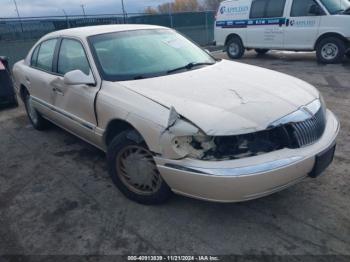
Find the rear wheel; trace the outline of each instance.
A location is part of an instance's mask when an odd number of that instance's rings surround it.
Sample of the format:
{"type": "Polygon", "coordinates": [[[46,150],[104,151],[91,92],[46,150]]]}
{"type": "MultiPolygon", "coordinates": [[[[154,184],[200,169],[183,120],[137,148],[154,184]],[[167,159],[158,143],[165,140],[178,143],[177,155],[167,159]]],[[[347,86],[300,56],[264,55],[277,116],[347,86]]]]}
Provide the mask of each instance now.
{"type": "Polygon", "coordinates": [[[226,48],[227,48],[227,55],[232,59],[238,59],[242,57],[244,55],[245,49],[241,40],[239,37],[232,37],[232,38],[228,40],[226,48]]]}
{"type": "Polygon", "coordinates": [[[114,183],[123,194],[128,198],[139,203],[149,205],[165,203],[173,193],[161,176],[151,153],[142,139],[134,139],[136,133],[136,137],[139,136],[136,131],[129,130],[121,133],[114,138],[108,148],[108,153],[107,153],[109,173],[114,183]]]}
{"type": "Polygon", "coordinates": [[[42,130],[46,129],[48,125],[48,121],[42,117],[38,111],[34,108],[31,96],[27,93],[26,93],[24,98],[24,102],[27,114],[30,121],[33,127],[38,130],[42,130]]]}
{"type": "Polygon", "coordinates": [[[258,55],[262,55],[266,54],[269,50],[270,49],[255,49],[255,51],[258,55]]]}
{"type": "Polygon", "coordinates": [[[346,49],[346,47],[344,41],[338,38],[334,37],[329,37],[320,41],[317,45],[316,52],[317,58],[320,63],[332,64],[339,63],[341,62],[344,56],[346,49]]]}
{"type": "Polygon", "coordinates": [[[16,95],[13,96],[12,104],[14,107],[18,107],[18,100],[16,95]]]}

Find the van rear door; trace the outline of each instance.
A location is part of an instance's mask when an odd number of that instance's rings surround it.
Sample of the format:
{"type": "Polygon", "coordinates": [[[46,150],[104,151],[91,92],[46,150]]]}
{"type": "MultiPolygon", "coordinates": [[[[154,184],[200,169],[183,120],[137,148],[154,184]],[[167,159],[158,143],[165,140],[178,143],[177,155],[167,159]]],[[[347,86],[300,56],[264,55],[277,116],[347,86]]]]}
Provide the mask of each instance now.
{"type": "Polygon", "coordinates": [[[283,46],[284,36],[284,32],[285,24],[286,20],[284,16],[284,12],[286,0],[253,0],[250,12],[250,19],[248,20],[247,37],[247,42],[246,47],[253,48],[281,49],[283,46]]]}
{"type": "Polygon", "coordinates": [[[326,14],[323,9],[316,1],[312,0],[292,0],[290,10],[288,13],[287,25],[285,29],[285,37],[284,46],[286,49],[299,50],[313,50],[315,41],[318,34],[321,17],[326,14]]]}

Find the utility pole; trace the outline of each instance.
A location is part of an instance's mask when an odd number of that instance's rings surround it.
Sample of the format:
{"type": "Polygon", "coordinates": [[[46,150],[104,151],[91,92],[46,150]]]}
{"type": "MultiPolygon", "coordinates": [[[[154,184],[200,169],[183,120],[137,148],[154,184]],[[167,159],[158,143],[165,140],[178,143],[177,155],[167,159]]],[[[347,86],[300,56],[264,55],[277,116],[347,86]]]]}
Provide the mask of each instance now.
{"type": "Polygon", "coordinates": [[[64,14],[66,18],[67,28],[71,28],[70,27],[68,19],[68,16],[65,10],[66,9],[62,9],[62,11],[64,14]]]}
{"type": "Polygon", "coordinates": [[[171,9],[172,4],[170,1],[168,4],[168,10],[170,21],[170,25],[172,29],[173,27],[173,19],[171,9]]]}
{"type": "Polygon", "coordinates": [[[23,26],[21,18],[19,12],[16,0],[13,0],[15,6],[15,10],[17,14],[18,18],[19,19],[22,33],[23,33],[23,26]]]}
{"type": "Polygon", "coordinates": [[[83,4],[79,5],[81,6],[83,13],[84,17],[86,17],[85,8],[84,9],[85,5],[83,4]]]}
{"type": "Polygon", "coordinates": [[[123,15],[123,21],[125,25],[126,22],[126,13],[125,9],[124,0],[121,0],[122,9],[123,15]]]}

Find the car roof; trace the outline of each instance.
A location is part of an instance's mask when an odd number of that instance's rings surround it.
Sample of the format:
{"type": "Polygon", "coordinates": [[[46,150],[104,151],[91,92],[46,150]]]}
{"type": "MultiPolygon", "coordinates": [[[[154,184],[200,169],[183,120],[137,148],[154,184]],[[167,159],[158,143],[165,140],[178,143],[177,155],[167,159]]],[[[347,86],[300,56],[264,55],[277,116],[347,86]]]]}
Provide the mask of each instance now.
{"type": "Polygon", "coordinates": [[[90,36],[102,34],[107,33],[127,31],[133,30],[154,29],[166,29],[166,27],[157,26],[153,25],[137,24],[114,24],[112,25],[102,25],[94,26],[80,27],[68,29],[61,30],[57,31],[47,34],[44,38],[51,38],[63,36],[68,36],[82,38],[86,38],[90,36]]]}

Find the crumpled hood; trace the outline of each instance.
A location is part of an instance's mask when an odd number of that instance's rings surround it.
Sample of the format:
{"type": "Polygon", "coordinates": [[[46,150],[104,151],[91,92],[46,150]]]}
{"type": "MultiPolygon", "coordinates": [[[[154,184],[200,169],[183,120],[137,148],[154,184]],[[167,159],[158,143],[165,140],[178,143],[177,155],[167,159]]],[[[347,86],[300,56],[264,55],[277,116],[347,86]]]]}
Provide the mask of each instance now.
{"type": "Polygon", "coordinates": [[[232,135],[253,132],[266,129],[271,123],[280,118],[295,111],[302,106],[308,104],[319,96],[317,90],[310,85],[296,78],[270,70],[231,61],[224,60],[213,65],[194,70],[167,76],[134,81],[120,82],[123,86],[135,92],[169,108],[173,106],[179,114],[196,125],[208,135],[232,135]]]}

